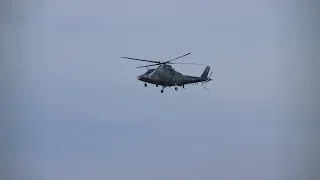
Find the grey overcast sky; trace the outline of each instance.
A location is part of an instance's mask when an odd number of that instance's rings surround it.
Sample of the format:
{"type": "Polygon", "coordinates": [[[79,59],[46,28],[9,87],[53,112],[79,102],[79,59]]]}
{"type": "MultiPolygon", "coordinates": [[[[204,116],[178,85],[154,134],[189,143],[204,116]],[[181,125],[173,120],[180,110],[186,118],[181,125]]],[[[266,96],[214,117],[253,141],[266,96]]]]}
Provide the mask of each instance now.
{"type": "MultiPolygon", "coordinates": [[[[296,63],[294,54],[297,49],[296,26],[296,18],[293,13],[295,5],[286,1],[222,0],[211,1],[171,0],[154,1],[140,0],[90,0],[46,0],[44,1],[29,1],[15,11],[12,16],[4,19],[6,24],[4,32],[7,37],[14,34],[18,49],[14,55],[19,60],[15,65],[15,91],[12,92],[16,110],[14,127],[16,132],[17,148],[15,166],[21,174],[30,179],[49,180],[77,180],[96,179],[119,180],[156,180],[160,179],[179,180],[245,179],[250,180],[293,179],[298,160],[295,155],[305,141],[300,134],[300,124],[292,120],[293,113],[289,106],[291,95],[291,70],[296,63]],[[189,52],[193,54],[176,61],[203,63],[212,67],[214,81],[207,86],[212,90],[207,91],[200,85],[190,85],[176,91],[172,88],[166,88],[164,94],[160,94],[160,88],[150,85],[146,88],[135,78],[146,70],[134,68],[145,64],[120,58],[126,56],[164,61],[189,52]]],[[[184,74],[201,75],[205,66],[178,65],[173,67],[184,74]]]]}

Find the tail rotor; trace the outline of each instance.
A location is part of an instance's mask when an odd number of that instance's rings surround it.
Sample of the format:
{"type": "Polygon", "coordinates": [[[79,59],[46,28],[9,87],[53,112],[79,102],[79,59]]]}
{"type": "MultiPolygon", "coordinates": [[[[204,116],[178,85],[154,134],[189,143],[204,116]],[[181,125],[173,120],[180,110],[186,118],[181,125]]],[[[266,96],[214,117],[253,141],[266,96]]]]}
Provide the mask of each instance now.
{"type": "Polygon", "coordinates": [[[211,77],[212,73],[212,70],[206,80],[202,82],[202,87],[203,85],[204,89],[209,90],[211,90],[207,88],[206,85],[209,81],[212,81],[211,77]]]}

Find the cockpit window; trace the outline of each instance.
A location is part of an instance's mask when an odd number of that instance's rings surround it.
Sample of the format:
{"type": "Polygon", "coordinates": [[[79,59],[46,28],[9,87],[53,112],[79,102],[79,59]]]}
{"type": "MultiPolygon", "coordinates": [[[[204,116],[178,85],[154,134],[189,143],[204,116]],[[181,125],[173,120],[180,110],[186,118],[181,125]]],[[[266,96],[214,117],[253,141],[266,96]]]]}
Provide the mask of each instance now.
{"type": "Polygon", "coordinates": [[[154,70],[155,69],[151,69],[149,70],[144,74],[147,75],[151,74],[154,70]]]}

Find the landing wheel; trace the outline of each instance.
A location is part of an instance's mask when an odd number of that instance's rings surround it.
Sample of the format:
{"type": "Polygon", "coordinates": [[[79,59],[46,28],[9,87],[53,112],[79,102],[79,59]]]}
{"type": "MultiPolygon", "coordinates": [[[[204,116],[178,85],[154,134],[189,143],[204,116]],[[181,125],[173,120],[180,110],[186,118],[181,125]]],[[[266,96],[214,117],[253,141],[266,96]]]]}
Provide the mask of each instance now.
{"type": "Polygon", "coordinates": [[[147,87],[147,83],[145,83],[144,86],[147,87]]]}
{"type": "Polygon", "coordinates": [[[178,87],[175,87],[176,92],[178,89],[178,87]]]}
{"type": "Polygon", "coordinates": [[[158,87],[158,84],[156,84],[156,87],[158,87]]]}
{"type": "Polygon", "coordinates": [[[165,91],[162,89],[161,92],[162,93],[165,91]]]}

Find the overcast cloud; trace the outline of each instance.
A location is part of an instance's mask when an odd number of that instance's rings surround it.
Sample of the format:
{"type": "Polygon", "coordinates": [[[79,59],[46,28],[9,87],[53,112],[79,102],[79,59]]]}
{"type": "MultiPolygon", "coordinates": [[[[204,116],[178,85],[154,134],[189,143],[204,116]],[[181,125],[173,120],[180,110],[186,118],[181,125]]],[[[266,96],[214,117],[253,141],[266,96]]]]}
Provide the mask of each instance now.
{"type": "MultiPolygon", "coordinates": [[[[292,96],[291,71],[295,64],[294,54],[297,47],[296,31],[291,27],[296,26],[292,12],[293,4],[276,1],[208,1],[202,0],[194,1],[170,0],[154,1],[138,0],[134,1],[80,0],[47,0],[45,1],[28,1],[22,13],[14,12],[12,17],[5,19],[5,35],[19,34],[16,69],[14,99],[16,122],[14,126],[19,141],[18,156],[21,175],[27,172],[30,179],[64,180],[106,179],[113,180],[182,179],[186,180],[239,179],[264,180],[277,179],[293,179],[294,169],[299,160],[292,158],[305,141],[300,135],[301,124],[293,121],[289,103],[292,96]],[[120,58],[125,56],[164,61],[189,52],[193,54],[176,61],[203,63],[211,66],[213,80],[208,86],[211,90],[207,91],[200,85],[190,85],[176,92],[171,88],[166,88],[161,95],[160,88],[150,85],[146,88],[135,78],[146,70],[134,68],[145,64],[120,58]]],[[[173,67],[184,74],[200,76],[206,66],[179,65],[173,67]]]]}

